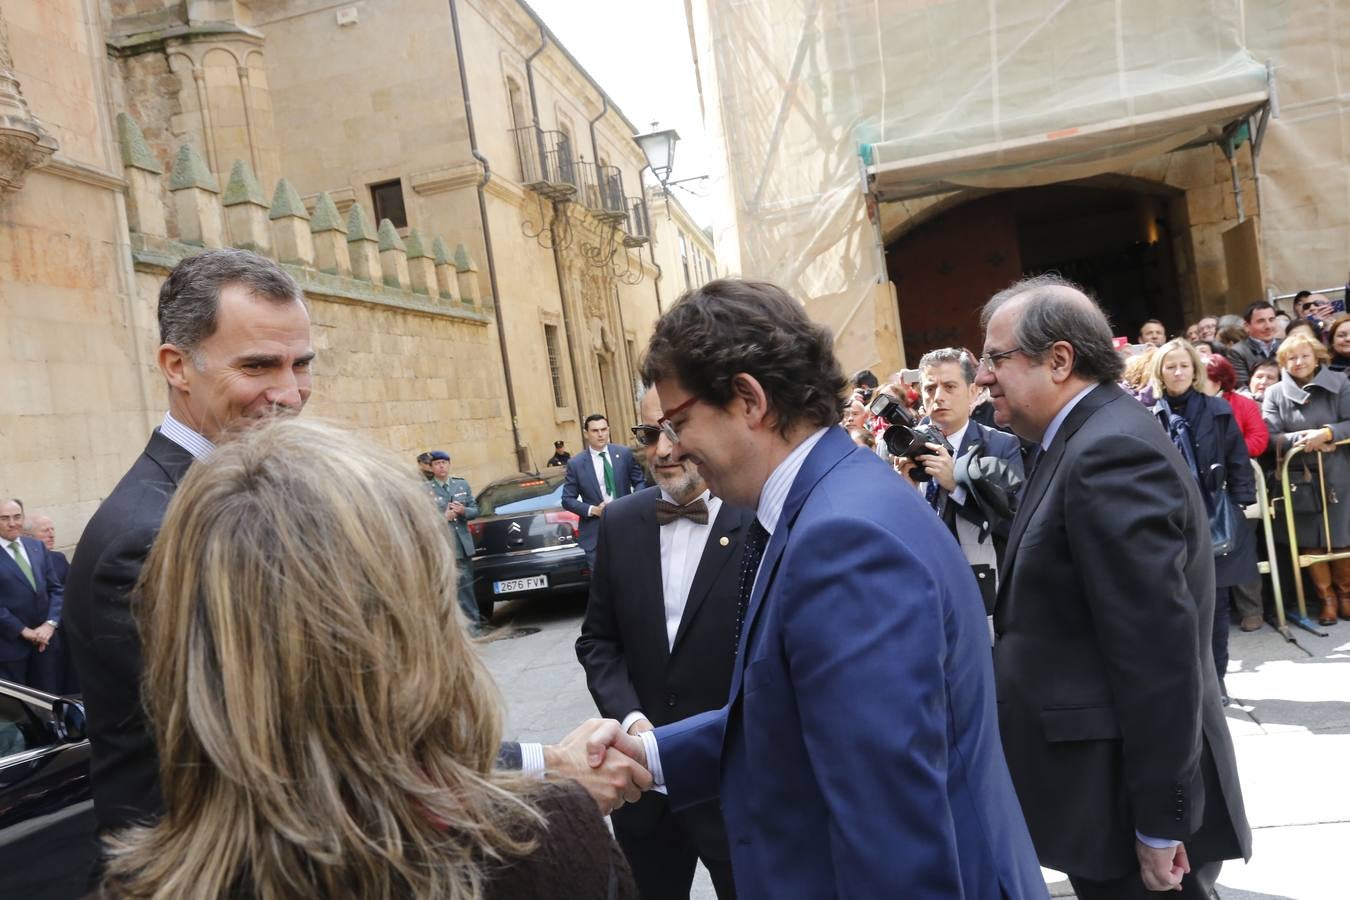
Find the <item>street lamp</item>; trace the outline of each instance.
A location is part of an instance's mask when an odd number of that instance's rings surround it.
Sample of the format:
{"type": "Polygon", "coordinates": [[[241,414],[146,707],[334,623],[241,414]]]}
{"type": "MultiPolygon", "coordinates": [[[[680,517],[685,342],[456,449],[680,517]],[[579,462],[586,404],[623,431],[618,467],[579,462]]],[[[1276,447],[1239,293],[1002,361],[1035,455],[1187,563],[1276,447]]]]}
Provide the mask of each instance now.
{"type": "Polygon", "coordinates": [[[654,175],[660,183],[665,188],[673,167],[675,143],[680,139],[677,131],[673,129],[655,130],[658,123],[652,122],[653,132],[636,136],[635,141],[643,152],[654,175]]]}

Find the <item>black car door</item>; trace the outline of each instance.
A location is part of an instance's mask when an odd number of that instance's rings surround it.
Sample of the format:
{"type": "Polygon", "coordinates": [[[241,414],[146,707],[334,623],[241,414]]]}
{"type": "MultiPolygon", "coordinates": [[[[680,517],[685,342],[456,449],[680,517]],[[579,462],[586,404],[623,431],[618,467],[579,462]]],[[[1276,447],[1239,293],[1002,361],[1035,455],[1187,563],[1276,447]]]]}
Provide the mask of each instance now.
{"type": "Polygon", "coordinates": [[[57,699],[0,681],[0,897],[33,900],[72,900],[86,895],[96,850],[95,823],[89,781],[89,746],[87,740],[68,738],[54,720],[51,704],[57,699]]]}

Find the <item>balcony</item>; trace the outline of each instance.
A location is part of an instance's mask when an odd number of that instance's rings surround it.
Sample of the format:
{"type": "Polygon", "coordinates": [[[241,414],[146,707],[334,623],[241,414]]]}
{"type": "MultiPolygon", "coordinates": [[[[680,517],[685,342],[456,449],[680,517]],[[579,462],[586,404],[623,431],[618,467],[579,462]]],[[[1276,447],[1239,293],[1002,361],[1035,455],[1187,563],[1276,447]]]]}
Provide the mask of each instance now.
{"type": "Polygon", "coordinates": [[[643,198],[639,197],[627,197],[628,214],[623,241],[624,246],[630,248],[640,247],[650,241],[650,227],[647,207],[643,198]]]}
{"type": "Polygon", "coordinates": [[[629,217],[629,210],[623,190],[621,169],[610,165],[578,163],[582,173],[582,202],[593,217],[604,224],[615,225],[626,222],[629,217]]]}
{"type": "Polygon", "coordinates": [[[563,132],[542,130],[532,125],[511,130],[520,166],[522,185],[550,200],[563,201],[572,199],[578,191],[578,165],[573,158],[570,138],[563,132]]]}

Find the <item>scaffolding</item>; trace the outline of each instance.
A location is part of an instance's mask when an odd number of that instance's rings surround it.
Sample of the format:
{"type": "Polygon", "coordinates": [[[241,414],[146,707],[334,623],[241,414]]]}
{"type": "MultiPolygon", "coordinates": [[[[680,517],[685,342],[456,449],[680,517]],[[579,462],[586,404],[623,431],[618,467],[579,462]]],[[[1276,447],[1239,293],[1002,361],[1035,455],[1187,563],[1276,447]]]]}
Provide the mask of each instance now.
{"type": "MultiPolygon", "coordinates": [[[[816,317],[856,340],[868,340],[872,320],[853,321],[886,278],[882,220],[888,203],[903,202],[909,215],[955,191],[1027,187],[1103,175],[1178,149],[1217,142],[1229,157],[1245,137],[1255,157],[1277,105],[1273,77],[1284,53],[1296,69],[1308,63],[1298,54],[1326,49],[1327,78],[1293,80],[1301,122],[1319,122],[1327,140],[1294,150],[1312,169],[1334,180],[1325,196],[1289,165],[1289,133],[1269,129],[1280,154],[1258,185],[1260,196],[1243,198],[1246,209],[1286,216],[1311,205],[1340,216],[1318,233],[1334,258],[1320,274],[1303,269],[1297,277],[1335,283],[1350,258],[1350,113],[1337,85],[1344,25],[1315,3],[1242,0],[702,0],[693,17],[704,83],[720,98],[720,116],[711,124],[728,163],[724,197],[735,212],[735,246],[720,238],[719,253],[747,275],[773,279],[807,302],[816,317]]],[[[1277,260],[1292,259],[1282,234],[1273,252],[1277,260]]]]}

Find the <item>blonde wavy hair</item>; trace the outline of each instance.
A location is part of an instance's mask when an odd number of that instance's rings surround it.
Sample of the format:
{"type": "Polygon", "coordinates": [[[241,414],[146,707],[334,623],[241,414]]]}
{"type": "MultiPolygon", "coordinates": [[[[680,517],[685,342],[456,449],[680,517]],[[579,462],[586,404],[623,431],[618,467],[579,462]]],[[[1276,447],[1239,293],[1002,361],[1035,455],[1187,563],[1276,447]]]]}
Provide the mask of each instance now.
{"type": "Polygon", "coordinates": [[[385,451],[330,425],[290,417],[255,427],[218,448],[209,461],[194,465],[173,498],[136,590],[145,657],[144,695],[158,750],[165,811],[160,821],[112,837],[106,891],[110,896],[183,900],[245,896],[268,900],[325,897],[478,899],[484,890],[483,862],[521,855],[532,849],[521,837],[543,821],[530,802],[528,782],[492,771],[502,729],[499,699],[490,677],[466,639],[448,533],[417,478],[385,451]]]}

